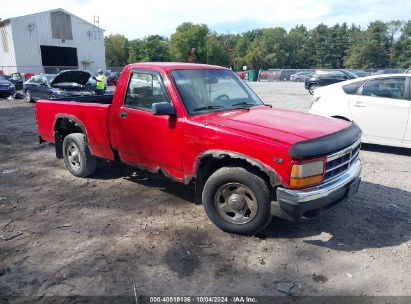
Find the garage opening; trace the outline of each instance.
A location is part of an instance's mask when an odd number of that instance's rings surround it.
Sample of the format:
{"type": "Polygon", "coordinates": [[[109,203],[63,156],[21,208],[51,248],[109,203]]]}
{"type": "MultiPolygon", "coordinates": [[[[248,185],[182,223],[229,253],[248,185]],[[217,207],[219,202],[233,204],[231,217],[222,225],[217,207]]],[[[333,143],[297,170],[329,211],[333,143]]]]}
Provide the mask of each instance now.
{"type": "Polygon", "coordinates": [[[41,50],[42,63],[45,73],[52,74],[57,73],[62,70],[69,69],[78,69],[78,65],[77,48],[67,47],[45,46],[40,46],[41,50]]]}

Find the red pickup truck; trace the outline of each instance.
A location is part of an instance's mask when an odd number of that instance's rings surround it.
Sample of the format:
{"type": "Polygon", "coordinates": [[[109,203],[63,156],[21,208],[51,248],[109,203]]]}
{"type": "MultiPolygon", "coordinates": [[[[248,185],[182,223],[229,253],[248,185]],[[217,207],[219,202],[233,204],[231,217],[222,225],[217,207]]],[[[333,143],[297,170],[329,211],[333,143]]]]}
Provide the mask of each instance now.
{"type": "Polygon", "coordinates": [[[224,231],[242,234],[254,234],[264,228],[274,216],[293,221],[298,221],[313,218],[344,201],[359,189],[361,165],[359,155],[361,131],[356,125],[346,121],[286,110],[279,110],[263,103],[249,87],[230,70],[217,66],[177,63],[141,63],[125,66],[113,96],[74,97],[70,101],[58,100],[39,100],[36,104],[36,115],[40,140],[55,143],[56,157],[63,158],[69,171],[77,177],[87,177],[92,175],[96,168],[96,158],[119,161],[153,172],[160,173],[182,183],[195,185],[196,201],[203,203],[206,212],[211,221],[224,231]]]}

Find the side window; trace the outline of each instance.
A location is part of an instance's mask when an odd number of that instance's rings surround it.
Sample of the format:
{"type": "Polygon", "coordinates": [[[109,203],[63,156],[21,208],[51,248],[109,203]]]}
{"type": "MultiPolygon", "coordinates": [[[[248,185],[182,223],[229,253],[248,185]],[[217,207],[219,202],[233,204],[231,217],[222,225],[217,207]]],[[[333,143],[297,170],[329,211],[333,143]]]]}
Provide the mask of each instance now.
{"type": "Polygon", "coordinates": [[[168,102],[168,99],[162,90],[161,83],[158,76],[152,74],[144,73],[134,73],[131,78],[128,86],[125,100],[123,105],[130,107],[143,109],[150,110],[153,103],[164,102],[168,102]]]}
{"type": "Polygon", "coordinates": [[[13,74],[11,75],[11,79],[15,81],[19,81],[23,79],[21,78],[20,74],[14,73],[16,74],[13,74]]]}
{"type": "Polygon", "coordinates": [[[363,85],[364,81],[360,81],[352,83],[343,86],[342,88],[343,90],[346,94],[355,95],[359,88],[363,85]]]}
{"type": "Polygon", "coordinates": [[[339,71],[330,71],[330,78],[341,79],[349,78],[343,73],[344,72],[339,71]]]}
{"type": "Polygon", "coordinates": [[[364,96],[377,97],[381,97],[399,99],[404,99],[406,78],[404,77],[397,77],[395,78],[387,78],[371,80],[365,83],[362,90],[362,95],[364,96]]]}

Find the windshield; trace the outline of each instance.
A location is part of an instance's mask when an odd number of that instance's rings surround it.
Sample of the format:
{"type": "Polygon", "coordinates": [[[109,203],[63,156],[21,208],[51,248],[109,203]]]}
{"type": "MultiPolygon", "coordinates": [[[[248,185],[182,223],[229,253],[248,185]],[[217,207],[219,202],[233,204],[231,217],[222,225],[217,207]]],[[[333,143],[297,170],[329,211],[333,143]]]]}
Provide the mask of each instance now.
{"type": "Polygon", "coordinates": [[[6,80],[4,76],[2,75],[0,75],[0,80],[6,80]]]}
{"type": "Polygon", "coordinates": [[[51,83],[54,79],[56,75],[45,75],[45,77],[46,77],[48,82],[51,83]]]}
{"type": "Polygon", "coordinates": [[[258,105],[262,105],[262,102],[232,71],[220,69],[197,69],[195,70],[175,70],[171,71],[171,76],[186,110],[189,115],[201,114],[235,109],[238,108],[247,108],[258,105]]]}

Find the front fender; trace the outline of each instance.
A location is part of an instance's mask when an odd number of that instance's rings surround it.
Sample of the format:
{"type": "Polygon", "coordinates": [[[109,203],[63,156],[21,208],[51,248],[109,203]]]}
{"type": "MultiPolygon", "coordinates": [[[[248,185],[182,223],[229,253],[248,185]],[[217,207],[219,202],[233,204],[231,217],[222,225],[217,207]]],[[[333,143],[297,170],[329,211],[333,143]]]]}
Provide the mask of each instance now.
{"type": "Polygon", "coordinates": [[[275,169],[258,160],[255,159],[241,153],[231,151],[214,149],[216,150],[208,150],[203,152],[197,156],[196,164],[195,162],[194,167],[194,171],[197,176],[199,167],[200,168],[201,164],[206,157],[211,157],[215,159],[222,159],[226,157],[233,159],[243,160],[252,166],[256,167],[263,172],[268,175],[271,186],[275,186],[282,183],[281,178],[275,170],[275,169]]]}

